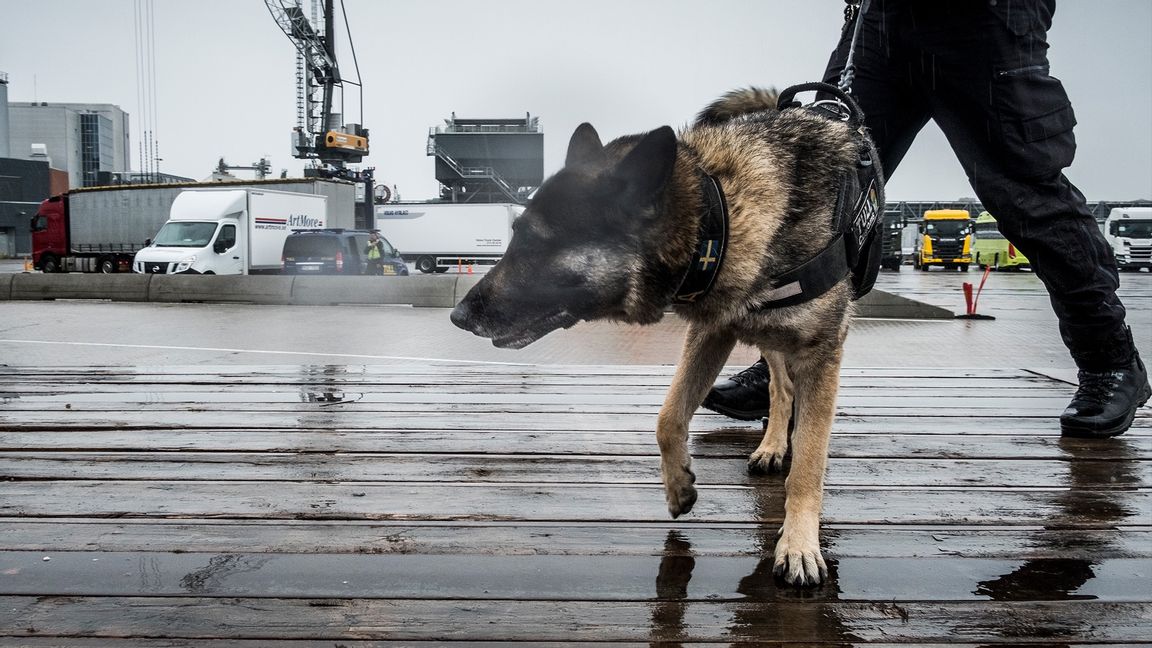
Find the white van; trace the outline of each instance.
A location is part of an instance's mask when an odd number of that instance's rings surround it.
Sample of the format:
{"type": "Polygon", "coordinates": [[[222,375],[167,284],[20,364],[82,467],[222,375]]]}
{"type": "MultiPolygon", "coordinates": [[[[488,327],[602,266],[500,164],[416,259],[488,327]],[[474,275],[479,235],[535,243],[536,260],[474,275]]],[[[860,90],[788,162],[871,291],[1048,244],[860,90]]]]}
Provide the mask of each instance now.
{"type": "Polygon", "coordinates": [[[190,189],[182,192],[175,198],[167,221],[150,244],[135,254],[133,272],[150,274],[279,274],[284,240],[294,229],[327,227],[326,197],[318,195],[251,189],[190,189]]]}
{"type": "Polygon", "coordinates": [[[1104,234],[1115,255],[1120,270],[1138,270],[1142,268],[1152,269],[1152,207],[1113,208],[1104,223],[1104,234]]]}

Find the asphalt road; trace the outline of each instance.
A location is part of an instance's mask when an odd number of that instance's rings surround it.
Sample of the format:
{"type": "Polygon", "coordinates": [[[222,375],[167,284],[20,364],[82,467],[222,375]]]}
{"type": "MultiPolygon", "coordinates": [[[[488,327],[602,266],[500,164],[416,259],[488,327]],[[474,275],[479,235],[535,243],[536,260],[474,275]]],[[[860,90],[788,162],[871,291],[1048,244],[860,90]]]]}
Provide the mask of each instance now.
{"type": "MultiPolygon", "coordinates": [[[[447,310],[388,306],[352,306],[330,307],[188,304],[150,304],[79,301],[30,302],[0,302],[0,363],[15,366],[147,365],[369,364],[423,363],[431,361],[528,364],[675,364],[686,325],[673,315],[650,328],[603,323],[582,323],[567,331],[559,331],[520,351],[501,350],[450,325],[447,310]]],[[[1065,372],[1074,368],[1062,345],[1043,285],[1030,273],[991,273],[979,300],[978,312],[996,317],[994,321],[919,321],[857,320],[848,339],[845,365],[860,367],[1022,367],[1065,372]]],[[[982,273],[916,272],[907,267],[900,273],[883,272],[877,285],[883,289],[963,313],[962,282],[978,283],[982,273]]],[[[1123,273],[1121,294],[1143,355],[1152,358],[1152,273],[1123,273]]],[[[753,348],[741,347],[732,354],[731,365],[742,365],[758,357],[753,348]]]]}

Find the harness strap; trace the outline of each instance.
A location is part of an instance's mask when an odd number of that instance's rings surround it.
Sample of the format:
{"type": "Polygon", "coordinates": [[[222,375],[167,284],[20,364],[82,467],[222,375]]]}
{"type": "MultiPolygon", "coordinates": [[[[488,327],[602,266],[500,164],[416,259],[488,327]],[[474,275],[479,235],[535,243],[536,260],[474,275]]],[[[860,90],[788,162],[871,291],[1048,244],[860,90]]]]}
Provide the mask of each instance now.
{"type": "Polygon", "coordinates": [[[722,265],[729,235],[728,208],[720,183],[715,177],[702,172],[700,184],[705,203],[705,208],[699,223],[696,253],[673,298],[673,303],[678,304],[692,303],[710,291],[722,265]]]}
{"type": "Polygon", "coordinates": [[[777,308],[795,305],[808,301],[823,294],[840,282],[849,274],[844,237],[838,233],[824,249],[805,262],[777,277],[774,281],[775,288],[769,293],[765,302],[761,304],[760,308],[777,308]]]}

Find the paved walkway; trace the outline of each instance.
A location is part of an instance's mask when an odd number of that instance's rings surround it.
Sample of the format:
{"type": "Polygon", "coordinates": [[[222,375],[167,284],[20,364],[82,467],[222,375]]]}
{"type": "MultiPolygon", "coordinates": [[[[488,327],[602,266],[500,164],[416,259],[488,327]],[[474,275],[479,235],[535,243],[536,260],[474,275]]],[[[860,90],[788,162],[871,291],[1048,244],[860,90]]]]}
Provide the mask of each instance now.
{"type": "MultiPolygon", "coordinates": [[[[651,328],[586,322],[555,333],[520,351],[501,350],[452,326],[445,309],[416,309],[405,307],[321,307],[191,304],[145,304],[78,301],[5,303],[0,308],[0,362],[15,366],[33,366],[201,364],[211,366],[238,364],[391,364],[432,360],[540,364],[674,364],[678,359],[685,325],[673,315],[651,328]]],[[[859,367],[1022,367],[1069,372],[1074,368],[1059,338],[1055,319],[1040,281],[1028,273],[991,274],[980,299],[979,311],[997,317],[995,321],[915,321],[861,320],[854,323],[847,343],[845,365],[859,367]]],[[[962,282],[979,282],[979,273],[916,272],[907,268],[901,273],[881,273],[879,288],[963,313],[962,282]]],[[[1144,356],[1152,358],[1152,273],[1122,274],[1122,295],[1144,356]]],[[[750,363],[758,354],[744,346],[732,355],[733,368],[750,363]]]]}

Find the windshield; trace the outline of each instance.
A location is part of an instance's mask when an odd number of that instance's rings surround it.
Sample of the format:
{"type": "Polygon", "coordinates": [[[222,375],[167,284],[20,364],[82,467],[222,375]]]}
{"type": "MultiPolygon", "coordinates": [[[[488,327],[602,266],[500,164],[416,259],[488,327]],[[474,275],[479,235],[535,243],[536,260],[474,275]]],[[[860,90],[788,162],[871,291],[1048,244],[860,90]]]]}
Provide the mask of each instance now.
{"type": "Polygon", "coordinates": [[[1152,221],[1114,221],[1111,225],[1111,233],[1116,236],[1139,239],[1145,239],[1152,238],[1152,221]]]}
{"type": "Polygon", "coordinates": [[[924,222],[924,229],[925,233],[937,236],[948,237],[961,237],[971,233],[971,222],[960,220],[928,220],[924,222]]]}
{"type": "Polygon", "coordinates": [[[206,247],[211,240],[218,223],[211,222],[170,221],[164,225],[155,238],[154,245],[158,247],[206,247]]]}

